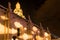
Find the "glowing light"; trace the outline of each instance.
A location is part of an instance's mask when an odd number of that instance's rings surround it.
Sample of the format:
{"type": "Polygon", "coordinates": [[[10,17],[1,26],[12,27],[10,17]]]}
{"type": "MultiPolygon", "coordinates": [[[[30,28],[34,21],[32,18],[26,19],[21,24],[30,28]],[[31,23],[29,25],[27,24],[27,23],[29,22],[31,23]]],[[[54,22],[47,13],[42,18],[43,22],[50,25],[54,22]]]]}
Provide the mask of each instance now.
{"type": "MultiPolygon", "coordinates": [[[[8,34],[8,28],[0,23],[0,34],[8,34]]],[[[12,28],[11,30],[9,27],[9,34],[16,34],[17,32],[17,30],[12,28]]]]}
{"type": "Polygon", "coordinates": [[[24,29],[25,30],[27,30],[26,26],[24,29]]]}
{"type": "Polygon", "coordinates": [[[32,38],[32,35],[29,35],[25,33],[19,37],[22,38],[24,40],[26,40],[32,38]]]}
{"type": "Polygon", "coordinates": [[[39,29],[38,31],[38,35],[40,33],[39,29]]]}
{"type": "Polygon", "coordinates": [[[0,18],[4,20],[8,20],[9,19],[5,16],[0,16],[0,18]]]}
{"type": "Polygon", "coordinates": [[[51,38],[50,33],[49,35],[46,31],[44,34],[45,35],[45,39],[47,40],[51,40],[51,38]]]}
{"type": "MultiPolygon", "coordinates": [[[[13,37],[12,40],[14,40],[13,37]]],[[[14,39],[17,40],[19,39],[14,39]]]]}
{"type": "Polygon", "coordinates": [[[36,40],[43,40],[43,38],[38,35],[36,36],[36,40]]]}
{"type": "Polygon", "coordinates": [[[36,32],[38,30],[34,25],[32,29],[34,29],[32,30],[36,32]]]}
{"type": "Polygon", "coordinates": [[[14,25],[18,28],[23,27],[19,22],[14,22],[14,25]]]}
{"type": "Polygon", "coordinates": [[[35,34],[35,32],[31,31],[32,34],[35,34]]]}
{"type": "Polygon", "coordinates": [[[27,34],[23,34],[23,37],[25,40],[28,39],[28,35],[27,34]]]}
{"type": "Polygon", "coordinates": [[[16,8],[14,9],[14,13],[25,19],[26,19],[24,15],[23,16],[22,8],[21,10],[20,5],[18,1],[16,4],[16,8]]]}
{"type": "Polygon", "coordinates": [[[22,38],[25,40],[29,39],[28,38],[28,36],[25,32],[22,36],[19,37],[22,38]]]}
{"type": "Polygon", "coordinates": [[[48,40],[48,38],[45,39],[48,40]]]}
{"type": "Polygon", "coordinates": [[[16,4],[16,8],[19,9],[20,9],[20,3],[18,1],[16,4]]]}
{"type": "Polygon", "coordinates": [[[47,38],[48,34],[46,31],[44,34],[47,38]]]}
{"type": "Polygon", "coordinates": [[[18,31],[12,28],[12,30],[11,28],[12,34],[16,34],[17,32],[18,31]]]}
{"type": "Polygon", "coordinates": [[[0,22],[0,34],[3,34],[4,32],[4,24],[3,26],[0,22]]]}

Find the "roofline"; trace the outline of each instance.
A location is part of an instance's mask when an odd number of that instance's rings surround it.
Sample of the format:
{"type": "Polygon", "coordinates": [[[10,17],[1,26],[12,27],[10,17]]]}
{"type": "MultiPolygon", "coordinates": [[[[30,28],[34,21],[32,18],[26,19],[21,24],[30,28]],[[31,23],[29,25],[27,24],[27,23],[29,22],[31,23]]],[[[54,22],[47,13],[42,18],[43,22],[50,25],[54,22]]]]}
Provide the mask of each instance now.
{"type": "Polygon", "coordinates": [[[3,10],[7,10],[8,9],[0,4],[0,8],[5,9],[3,10]]]}

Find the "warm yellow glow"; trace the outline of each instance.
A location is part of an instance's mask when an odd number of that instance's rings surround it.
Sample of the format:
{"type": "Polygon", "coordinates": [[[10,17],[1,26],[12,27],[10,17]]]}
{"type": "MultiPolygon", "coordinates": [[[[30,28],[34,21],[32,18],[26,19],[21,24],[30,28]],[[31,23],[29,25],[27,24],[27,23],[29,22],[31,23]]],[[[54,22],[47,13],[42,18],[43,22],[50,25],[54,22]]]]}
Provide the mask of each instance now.
{"type": "Polygon", "coordinates": [[[29,35],[29,39],[33,38],[33,35],[29,35]]]}
{"type": "Polygon", "coordinates": [[[24,33],[23,35],[23,39],[27,40],[28,39],[28,35],[24,33]]]}
{"type": "Polygon", "coordinates": [[[11,30],[12,32],[10,33],[15,34],[17,33],[17,30],[12,28],[11,30]]]}
{"type": "Polygon", "coordinates": [[[38,30],[37,27],[33,26],[32,30],[33,28],[33,31],[37,32],[36,31],[38,30]]]}
{"type": "Polygon", "coordinates": [[[48,38],[45,39],[48,40],[48,38]]]}
{"type": "Polygon", "coordinates": [[[38,35],[36,36],[36,40],[43,40],[43,38],[38,35]]]}
{"type": "Polygon", "coordinates": [[[38,34],[40,33],[39,29],[38,32],[37,30],[38,34]]]}
{"type": "Polygon", "coordinates": [[[47,32],[44,33],[44,34],[46,37],[49,36],[47,32]]]}
{"type": "Polygon", "coordinates": [[[32,34],[36,34],[32,31],[31,32],[32,34]]]}
{"type": "Polygon", "coordinates": [[[4,32],[4,24],[3,26],[0,22],[0,34],[3,34],[4,32]]]}
{"type": "Polygon", "coordinates": [[[44,36],[46,40],[51,40],[51,38],[50,33],[49,35],[46,31],[44,34],[46,36],[44,36]]]}
{"type": "Polygon", "coordinates": [[[24,17],[21,7],[20,9],[20,5],[18,1],[16,4],[16,8],[14,9],[14,13],[25,19],[25,15],[24,17]]]}
{"type": "Polygon", "coordinates": [[[14,25],[18,28],[23,27],[19,22],[14,22],[14,25]]]}
{"type": "Polygon", "coordinates": [[[31,39],[32,37],[32,35],[29,35],[25,33],[19,37],[22,38],[24,40],[31,39]]]}
{"type": "Polygon", "coordinates": [[[26,26],[24,29],[25,30],[27,30],[26,26]]]}
{"type": "MultiPolygon", "coordinates": [[[[13,37],[12,40],[14,40],[13,37]]],[[[14,39],[17,40],[19,39],[14,39]]]]}
{"type": "MultiPolygon", "coordinates": [[[[8,28],[0,23],[0,34],[4,34],[8,34],[8,28]],[[7,29],[4,29],[5,28],[7,29]],[[5,30],[5,33],[4,32],[5,30]]],[[[16,34],[17,32],[17,30],[15,29],[10,29],[9,27],[9,34],[16,34]]]]}
{"type": "Polygon", "coordinates": [[[1,19],[4,20],[8,20],[8,18],[7,17],[2,15],[3,16],[0,16],[1,19]]]}
{"type": "Polygon", "coordinates": [[[28,38],[28,36],[25,32],[22,36],[19,37],[25,40],[29,39],[28,38]]]}
{"type": "Polygon", "coordinates": [[[16,4],[16,8],[19,9],[20,9],[20,3],[18,1],[16,4]]]}

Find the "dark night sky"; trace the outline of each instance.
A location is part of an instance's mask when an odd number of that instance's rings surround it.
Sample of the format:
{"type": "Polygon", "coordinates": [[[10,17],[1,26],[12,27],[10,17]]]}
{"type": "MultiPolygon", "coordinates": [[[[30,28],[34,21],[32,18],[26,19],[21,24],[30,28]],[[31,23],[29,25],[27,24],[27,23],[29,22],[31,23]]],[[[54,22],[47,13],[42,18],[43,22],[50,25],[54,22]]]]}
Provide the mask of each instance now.
{"type": "Polygon", "coordinates": [[[33,16],[35,16],[35,12],[39,9],[42,4],[44,4],[45,0],[36,0],[38,1],[34,0],[0,0],[0,4],[4,6],[4,7],[8,7],[8,2],[11,2],[12,9],[16,8],[15,7],[15,4],[18,2],[20,2],[22,10],[23,10],[23,14],[27,17],[27,15],[30,15],[33,21],[32,15],[33,16]]]}
{"type": "Polygon", "coordinates": [[[33,17],[35,16],[35,12],[40,8],[42,4],[45,4],[43,3],[47,0],[36,0],[38,1],[34,0],[8,0],[10,1],[6,0],[0,0],[0,4],[4,6],[4,7],[8,7],[8,2],[11,2],[12,9],[16,8],[15,7],[15,4],[18,2],[20,2],[22,10],[23,10],[23,14],[27,17],[27,15],[30,15],[32,19],[33,20],[34,20],[33,17]]]}
{"type": "MultiPolygon", "coordinates": [[[[32,22],[36,22],[34,23],[39,24],[39,22],[43,22],[42,23],[44,27],[44,28],[49,27],[50,31],[53,33],[54,33],[59,36],[60,34],[60,10],[59,12],[60,8],[59,4],[60,6],[60,1],[58,0],[46,0],[48,1],[44,0],[20,0],[19,2],[21,3],[21,7],[23,11],[25,16],[27,17],[27,15],[30,15],[32,20],[34,21],[32,22]]],[[[1,0],[0,0],[0,4],[1,4],[6,7],[7,7],[7,5],[8,1],[6,0],[5,1],[1,0]]],[[[12,5],[13,10],[15,7],[15,5],[18,0],[17,1],[15,0],[10,0],[10,1],[12,5]]]]}
{"type": "MultiPolygon", "coordinates": [[[[30,12],[34,12],[33,11],[38,9],[41,5],[42,4],[43,4],[45,0],[36,0],[38,1],[34,0],[19,0],[20,3],[23,10],[23,11],[27,11],[29,15],[30,12]]],[[[5,5],[3,6],[7,7],[8,0],[0,0],[0,4],[5,5]]],[[[15,5],[18,0],[10,0],[10,1],[12,5],[13,10],[15,7],[15,5]]]]}

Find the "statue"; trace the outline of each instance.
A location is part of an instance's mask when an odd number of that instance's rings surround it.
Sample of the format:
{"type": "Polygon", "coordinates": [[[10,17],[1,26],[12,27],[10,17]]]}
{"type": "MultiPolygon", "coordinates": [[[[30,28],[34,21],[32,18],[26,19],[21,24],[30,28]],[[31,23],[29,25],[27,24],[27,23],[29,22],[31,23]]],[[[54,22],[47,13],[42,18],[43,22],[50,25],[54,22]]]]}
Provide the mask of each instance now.
{"type": "Polygon", "coordinates": [[[19,2],[17,2],[16,7],[14,10],[14,13],[25,19],[26,19],[25,16],[24,16],[20,5],[19,2]]]}

